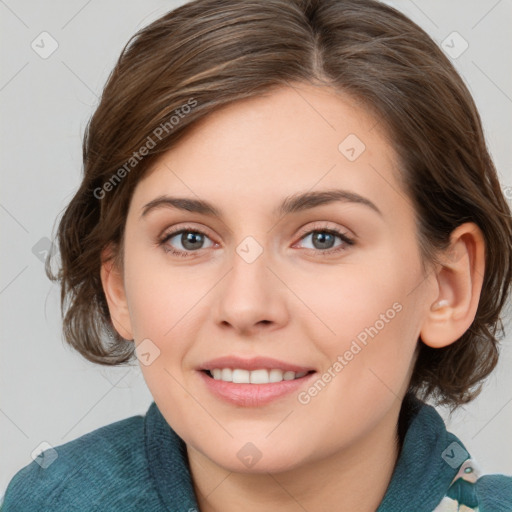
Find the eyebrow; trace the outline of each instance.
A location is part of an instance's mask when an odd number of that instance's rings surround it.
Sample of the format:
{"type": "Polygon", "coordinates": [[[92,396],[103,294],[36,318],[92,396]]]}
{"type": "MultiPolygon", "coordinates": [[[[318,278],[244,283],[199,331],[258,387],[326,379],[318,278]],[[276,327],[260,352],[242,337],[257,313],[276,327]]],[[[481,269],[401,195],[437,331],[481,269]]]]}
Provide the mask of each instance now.
{"type": "MultiPolygon", "coordinates": [[[[370,200],[356,193],[350,191],[339,189],[332,189],[320,191],[310,192],[294,194],[286,198],[273,212],[278,217],[307,210],[323,205],[330,204],[334,202],[353,203],[360,204],[370,208],[382,216],[380,209],[370,200]]],[[[154,199],[142,207],[141,219],[152,211],[164,208],[170,208],[212,216],[223,219],[222,212],[209,202],[201,199],[197,199],[181,197],[174,197],[166,195],[162,195],[154,199]]]]}

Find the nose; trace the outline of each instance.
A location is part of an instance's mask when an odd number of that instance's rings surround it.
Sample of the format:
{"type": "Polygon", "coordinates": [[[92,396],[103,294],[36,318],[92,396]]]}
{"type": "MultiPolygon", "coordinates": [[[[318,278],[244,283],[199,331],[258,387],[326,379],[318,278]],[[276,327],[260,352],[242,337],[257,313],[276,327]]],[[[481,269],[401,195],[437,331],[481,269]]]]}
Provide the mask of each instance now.
{"type": "Polygon", "coordinates": [[[279,278],[275,270],[270,268],[264,251],[255,261],[249,262],[235,253],[232,259],[232,267],[219,284],[214,302],[213,313],[216,324],[225,330],[232,330],[238,335],[248,336],[274,330],[283,327],[289,319],[289,312],[287,306],[287,288],[279,278]]]}

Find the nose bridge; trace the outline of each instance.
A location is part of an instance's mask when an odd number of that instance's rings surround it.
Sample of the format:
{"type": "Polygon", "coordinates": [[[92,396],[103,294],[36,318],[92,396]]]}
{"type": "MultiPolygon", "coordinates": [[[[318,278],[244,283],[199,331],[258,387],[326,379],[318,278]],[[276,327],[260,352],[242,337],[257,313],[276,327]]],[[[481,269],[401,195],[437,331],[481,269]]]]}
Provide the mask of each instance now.
{"type": "Polygon", "coordinates": [[[231,259],[231,269],[223,280],[223,285],[220,289],[216,309],[216,319],[217,323],[229,324],[238,330],[243,331],[250,330],[256,326],[271,323],[279,323],[283,321],[286,309],[284,303],[285,298],[281,295],[282,291],[277,279],[267,266],[271,264],[268,252],[254,237],[248,236],[239,243],[231,259]]]}
{"type": "Polygon", "coordinates": [[[264,302],[264,297],[270,299],[268,291],[270,273],[267,267],[269,258],[266,250],[252,237],[247,237],[235,248],[235,252],[231,259],[231,270],[227,277],[226,289],[223,296],[232,302],[231,307],[236,307],[240,312],[244,309],[257,309],[261,307],[257,305],[264,302]]]}

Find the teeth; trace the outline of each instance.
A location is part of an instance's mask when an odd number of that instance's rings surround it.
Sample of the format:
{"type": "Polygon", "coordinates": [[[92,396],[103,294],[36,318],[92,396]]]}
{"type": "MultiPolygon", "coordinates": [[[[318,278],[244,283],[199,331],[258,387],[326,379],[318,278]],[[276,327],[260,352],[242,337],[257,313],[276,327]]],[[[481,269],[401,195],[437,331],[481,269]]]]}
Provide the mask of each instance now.
{"type": "Polygon", "coordinates": [[[259,369],[261,370],[256,370],[246,373],[249,373],[249,380],[251,384],[264,384],[269,383],[269,373],[268,371],[264,369],[259,369]]]}
{"type": "Polygon", "coordinates": [[[221,373],[218,378],[224,381],[228,382],[232,382],[232,370],[230,369],[224,369],[220,370],[221,373]]]}
{"type": "Polygon", "coordinates": [[[247,370],[238,369],[234,369],[232,372],[232,379],[233,383],[249,383],[250,381],[250,372],[247,370]]]}
{"type": "Polygon", "coordinates": [[[282,370],[276,369],[271,369],[269,372],[269,382],[272,383],[279,382],[283,380],[283,374],[282,370]]]}
{"type": "Polygon", "coordinates": [[[300,372],[296,373],[292,371],[283,371],[279,369],[273,369],[269,370],[265,369],[259,369],[251,371],[242,369],[217,368],[210,371],[215,380],[221,380],[227,382],[253,384],[264,384],[280,382],[284,380],[293,380],[305,376],[308,372],[300,372]]]}

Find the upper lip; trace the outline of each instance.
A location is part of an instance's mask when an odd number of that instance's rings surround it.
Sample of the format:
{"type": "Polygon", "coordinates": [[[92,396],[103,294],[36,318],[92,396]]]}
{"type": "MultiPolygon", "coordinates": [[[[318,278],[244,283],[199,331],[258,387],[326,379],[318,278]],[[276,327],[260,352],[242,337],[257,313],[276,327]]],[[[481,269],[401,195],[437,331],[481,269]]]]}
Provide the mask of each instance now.
{"type": "Polygon", "coordinates": [[[250,370],[265,369],[279,369],[285,371],[292,371],[296,373],[314,371],[314,368],[303,366],[282,361],[272,358],[259,356],[250,358],[243,358],[236,356],[225,356],[210,360],[201,365],[200,370],[211,370],[219,368],[225,368],[250,370]]]}

